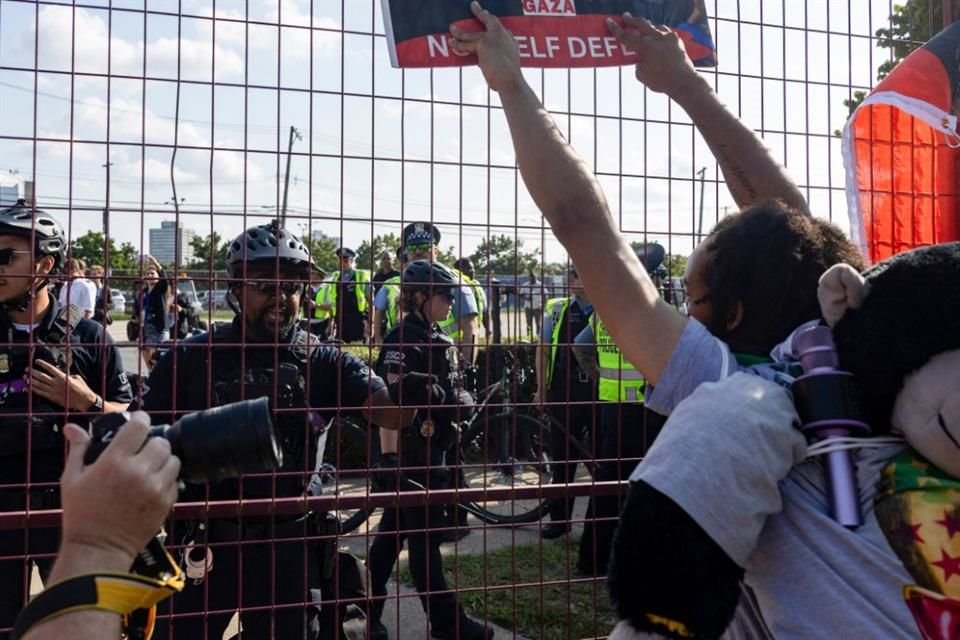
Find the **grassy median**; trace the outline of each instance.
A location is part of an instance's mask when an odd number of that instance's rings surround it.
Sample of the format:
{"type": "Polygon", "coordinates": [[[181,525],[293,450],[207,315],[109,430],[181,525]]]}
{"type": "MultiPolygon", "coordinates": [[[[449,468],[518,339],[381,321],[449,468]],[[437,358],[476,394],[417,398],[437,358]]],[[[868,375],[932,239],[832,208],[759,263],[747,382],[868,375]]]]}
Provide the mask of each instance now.
{"type": "MultiPolygon", "coordinates": [[[[462,603],[472,615],[490,620],[498,625],[528,638],[555,640],[606,637],[618,621],[609,601],[604,579],[593,579],[577,576],[575,568],[579,538],[571,536],[565,539],[505,547],[491,551],[485,555],[465,555],[449,556],[444,559],[445,574],[450,585],[460,590],[462,603]]],[[[401,578],[408,584],[412,584],[409,571],[405,568],[401,578]]]]}

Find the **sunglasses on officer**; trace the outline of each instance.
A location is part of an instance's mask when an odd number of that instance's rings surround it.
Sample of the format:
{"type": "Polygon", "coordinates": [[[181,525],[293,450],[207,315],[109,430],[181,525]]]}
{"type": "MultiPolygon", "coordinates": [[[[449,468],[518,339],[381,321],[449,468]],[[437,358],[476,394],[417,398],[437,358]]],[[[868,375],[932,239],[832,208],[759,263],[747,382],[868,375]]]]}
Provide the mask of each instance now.
{"type": "Polygon", "coordinates": [[[13,256],[17,254],[31,254],[31,252],[27,250],[19,250],[9,247],[0,249],[0,266],[7,266],[11,264],[13,260],[13,256]]]}
{"type": "Polygon", "coordinates": [[[292,282],[290,281],[282,282],[275,280],[248,280],[244,283],[260,293],[266,295],[274,294],[281,292],[288,296],[299,295],[303,292],[304,284],[301,282],[292,282]]]}
{"type": "Polygon", "coordinates": [[[452,289],[438,289],[432,292],[434,296],[438,296],[444,299],[449,303],[452,304],[456,297],[452,289]]]}

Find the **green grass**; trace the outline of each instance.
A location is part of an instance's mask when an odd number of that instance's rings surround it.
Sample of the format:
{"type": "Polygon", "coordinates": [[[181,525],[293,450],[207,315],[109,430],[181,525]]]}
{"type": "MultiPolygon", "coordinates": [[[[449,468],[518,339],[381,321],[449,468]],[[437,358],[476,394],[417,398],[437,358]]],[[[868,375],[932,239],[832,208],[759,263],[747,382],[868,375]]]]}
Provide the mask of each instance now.
{"type": "MultiPolygon", "coordinates": [[[[474,616],[486,619],[529,638],[552,640],[606,637],[617,623],[617,618],[610,604],[604,580],[588,580],[577,576],[574,569],[579,543],[579,537],[570,536],[566,539],[530,544],[503,547],[484,555],[462,555],[444,558],[444,568],[448,583],[461,591],[460,599],[465,608],[474,616]]],[[[404,568],[400,578],[412,587],[412,580],[408,569],[404,568]]]]}

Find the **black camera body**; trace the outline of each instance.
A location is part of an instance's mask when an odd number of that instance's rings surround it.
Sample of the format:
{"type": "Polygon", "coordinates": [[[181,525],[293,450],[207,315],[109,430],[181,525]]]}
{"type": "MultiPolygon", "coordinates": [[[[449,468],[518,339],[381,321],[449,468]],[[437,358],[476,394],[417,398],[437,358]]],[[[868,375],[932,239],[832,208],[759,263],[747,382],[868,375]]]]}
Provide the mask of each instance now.
{"type": "MultiPolygon", "coordinates": [[[[148,437],[162,437],[170,442],[172,452],[181,460],[180,479],[192,483],[206,483],[239,476],[243,474],[268,472],[281,468],[283,461],[282,450],[277,440],[268,399],[268,397],[245,400],[185,415],[171,425],[155,425],[150,429],[148,437]]],[[[104,414],[91,424],[94,442],[85,453],[85,464],[92,464],[130,417],[125,413],[104,414]]]]}

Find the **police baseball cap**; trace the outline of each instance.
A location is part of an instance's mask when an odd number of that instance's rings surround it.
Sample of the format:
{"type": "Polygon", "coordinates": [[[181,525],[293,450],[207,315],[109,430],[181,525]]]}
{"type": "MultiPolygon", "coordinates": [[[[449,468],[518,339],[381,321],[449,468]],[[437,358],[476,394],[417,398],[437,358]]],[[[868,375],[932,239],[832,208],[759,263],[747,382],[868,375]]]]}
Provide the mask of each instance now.
{"type": "Polygon", "coordinates": [[[339,247],[335,252],[336,256],[340,258],[348,258],[353,259],[356,255],[355,251],[349,248],[345,247],[339,247]]]}
{"type": "Polygon", "coordinates": [[[430,222],[414,222],[406,226],[403,230],[402,236],[404,248],[411,246],[422,245],[435,245],[439,244],[441,237],[439,230],[430,222]]]}

